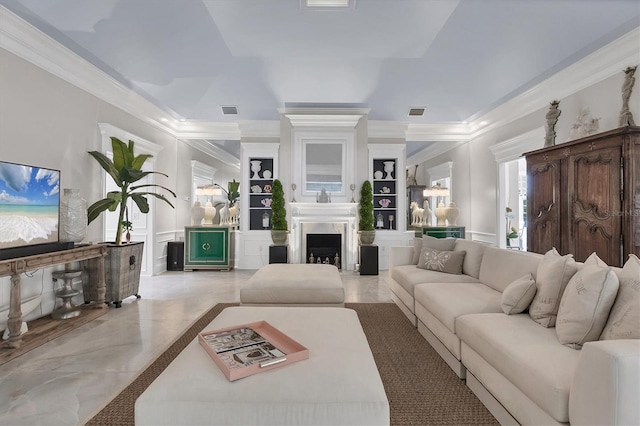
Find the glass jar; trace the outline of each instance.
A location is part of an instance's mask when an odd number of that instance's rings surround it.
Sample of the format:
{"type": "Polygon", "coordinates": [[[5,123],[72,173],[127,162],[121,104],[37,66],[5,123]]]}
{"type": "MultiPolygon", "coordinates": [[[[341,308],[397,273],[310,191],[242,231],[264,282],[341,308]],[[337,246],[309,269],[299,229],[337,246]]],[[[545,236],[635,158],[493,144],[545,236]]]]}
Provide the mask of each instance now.
{"type": "Polygon", "coordinates": [[[60,221],[59,240],[63,242],[72,242],[79,243],[86,237],[87,225],[87,203],[80,195],[78,189],[64,189],[60,202],[60,221]]]}

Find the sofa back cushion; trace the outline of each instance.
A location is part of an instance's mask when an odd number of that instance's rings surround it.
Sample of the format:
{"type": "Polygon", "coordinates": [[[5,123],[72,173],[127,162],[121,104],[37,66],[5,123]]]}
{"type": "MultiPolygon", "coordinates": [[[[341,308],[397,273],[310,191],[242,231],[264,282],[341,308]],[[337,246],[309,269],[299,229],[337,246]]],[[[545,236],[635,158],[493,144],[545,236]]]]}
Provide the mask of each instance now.
{"type": "Polygon", "coordinates": [[[428,248],[437,250],[442,251],[452,251],[454,248],[456,242],[456,238],[436,238],[428,235],[424,235],[420,238],[414,238],[414,249],[412,263],[415,265],[417,265],[420,258],[423,246],[428,248]]]}
{"type": "Polygon", "coordinates": [[[466,251],[462,268],[462,273],[471,276],[475,278],[479,278],[480,268],[485,250],[488,246],[486,244],[470,240],[462,239],[456,239],[454,249],[456,251],[466,251]]]}
{"type": "Polygon", "coordinates": [[[584,265],[570,280],[562,296],[557,318],[556,329],[558,340],[563,344],[574,349],[580,349],[585,342],[598,340],[603,330],[618,291],[619,282],[617,276],[609,267],[596,264],[584,265]]]}
{"type": "Polygon", "coordinates": [[[640,339],[640,259],[634,255],[630,255],[621,271],[616,271],[619,279],[619,287],[617,295],[606,324],[600,337],[600,340],[622,339],[640,339]]]}
{"type": "Polygon", "coordinates": [[[498,291],[503,292],[508,285],[528,272],[533,274],[534,278],[539,264],[543,256],[539,254],[491,247],[487,247],[484,252],[480,269],[479,278],[480,282],[498,291]]]}
{"type": "Polygon", "coordinates": [[[555,327],[557,315],[563,293],[569,281],[578,270],[578,266],[573,258],[572,254],[561,256],[554,248],[547,252],[538,267],[536,277],[536,283],[537,291],[529,309],[529,314],[534,321],[545,327],[555,327]]]}

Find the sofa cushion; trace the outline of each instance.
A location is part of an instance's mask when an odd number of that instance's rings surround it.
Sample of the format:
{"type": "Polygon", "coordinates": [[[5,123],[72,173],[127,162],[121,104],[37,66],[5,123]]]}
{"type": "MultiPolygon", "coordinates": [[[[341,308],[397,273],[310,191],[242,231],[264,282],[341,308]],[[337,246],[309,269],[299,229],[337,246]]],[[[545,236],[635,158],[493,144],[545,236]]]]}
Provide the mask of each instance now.
{"type": "Polygon", "coordinates": [[[414,296],[414,288],[417,284],[433,282],[444,283],[479,283],[478,279],[463,274],[461,275],[457,275],[434,271],[418,268],[414,265],[400,265],[392,268],[390,272],[391,278],[397,282],[401,286],[411,295],[414,296]]]}
{"type": "Polygon", "coordinates": [[[486,244],[470,240],[462,239],[456,239],[455,244],[454,251],[466,251],[466,253],[462,267],[462,273],[477,278],[479,277],[480,269],[484,252],[488,246],[486,244]]]}
{"type": "Polygon", "coordinates": [[[623,266],[622,271],[618,273],[619,283],[619,289],[613,306],[606,324],[599,340],[625,339],[640,339],[640,259],[634,255],[630,255],[628,259],[623,266]]]}
{"type": "Polygon", "coordinates": [[[557,314],[562,295],[567,284],[578,268],[571,254],[561,256],[554,248],[545,254],[537,269],[536,283],[537,291],[529,309],[529,314],[534,321],[545,327],[555,327],[557,314]]]}
{"type": "Polygon", "coordinates": [[[464,251],[442,251],[429,248],[423,245],[423,246],[417,266],[419,268],[453,274],[462,274],[462,266],[466,252],[464,251]]]}
{"type": "Polygon", "coordinates": [[[559,341],[563,344],[574,349],[580,349],[585,342],[598,340],[602,332],[618,292],[618,278],[611,268],[590,264],[575,273],[567,285],[562,297],[557,316],[556,329],[559,341]]]}
{"type": "Polygon", "coordinates": [[[543,256],[539,254],[491,247],[487,247],[484,252],[480,269],[479,278],[480,282],[487,285],[496,290],[502,292],[513,281],[528,272],[532,273],[535,279],[538,265],[543,256]]]}
{"type": "Polygon", "coordinates": [[[455,322],[457,317],[472,313],[502,313],[501,306],[501,293],[494,290],[480,283],[425,283],[416,286],[414,292],[415,303],[420,304],[426,309],[452,332],[456,333],[455,322]]]}
{"type": "Polygon", "coordinates": [[[459,338],[552,417],[559,422],[568,422],[568,405],[571,382],[581,353],[560,344],[554,329],[541,327],[526,314],[521,314],[508,316],[502,313],[496,314],[465,315],[456,320],[456,332],[459,338]]]}
{"type": "Polygon", "coordinates": [[[507,287],[502,294],[501,305],[504,313],[508,315],[517,314],[523,312],[528,308],[536,293],[536,284],[531,273],[527,273],[527,274],[517,279],[507,286],[507,287]]]}

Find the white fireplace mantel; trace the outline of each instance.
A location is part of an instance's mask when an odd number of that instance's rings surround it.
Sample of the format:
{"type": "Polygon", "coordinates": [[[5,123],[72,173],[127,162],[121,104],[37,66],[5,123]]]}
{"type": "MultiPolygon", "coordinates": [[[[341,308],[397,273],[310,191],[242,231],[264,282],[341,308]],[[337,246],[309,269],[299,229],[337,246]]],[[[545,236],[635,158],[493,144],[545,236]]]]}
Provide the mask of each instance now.
{"type": "Polygon", "coordinates": [[[290,246],[292,263],[302,263],[306,262],[306,253],[304,253],[305,260],[302,257],[305,249],[303,228],[308,225],[313,224],[331,224],[336,225],[331,229],[344,231],[344,236],[342,244],[343,248],[343,269],[353,270],[357,261],[357,208],[358,204],[354,203],[289,203],[291,210],[292,224],[291,237],[289,242],[290,246]]]}

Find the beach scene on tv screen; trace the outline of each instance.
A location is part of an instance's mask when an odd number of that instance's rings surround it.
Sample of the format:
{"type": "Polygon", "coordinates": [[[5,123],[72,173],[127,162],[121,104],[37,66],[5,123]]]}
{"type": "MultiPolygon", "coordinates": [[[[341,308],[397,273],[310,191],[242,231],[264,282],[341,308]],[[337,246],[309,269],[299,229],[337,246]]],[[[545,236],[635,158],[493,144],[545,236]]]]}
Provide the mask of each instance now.
{"type": "Polygon", "coordinates": [[[27,245],[56,242],[58,241],[59,201],[59,171],[36,167],[3,162],[0,161],[0,249],[27,245]]]}

